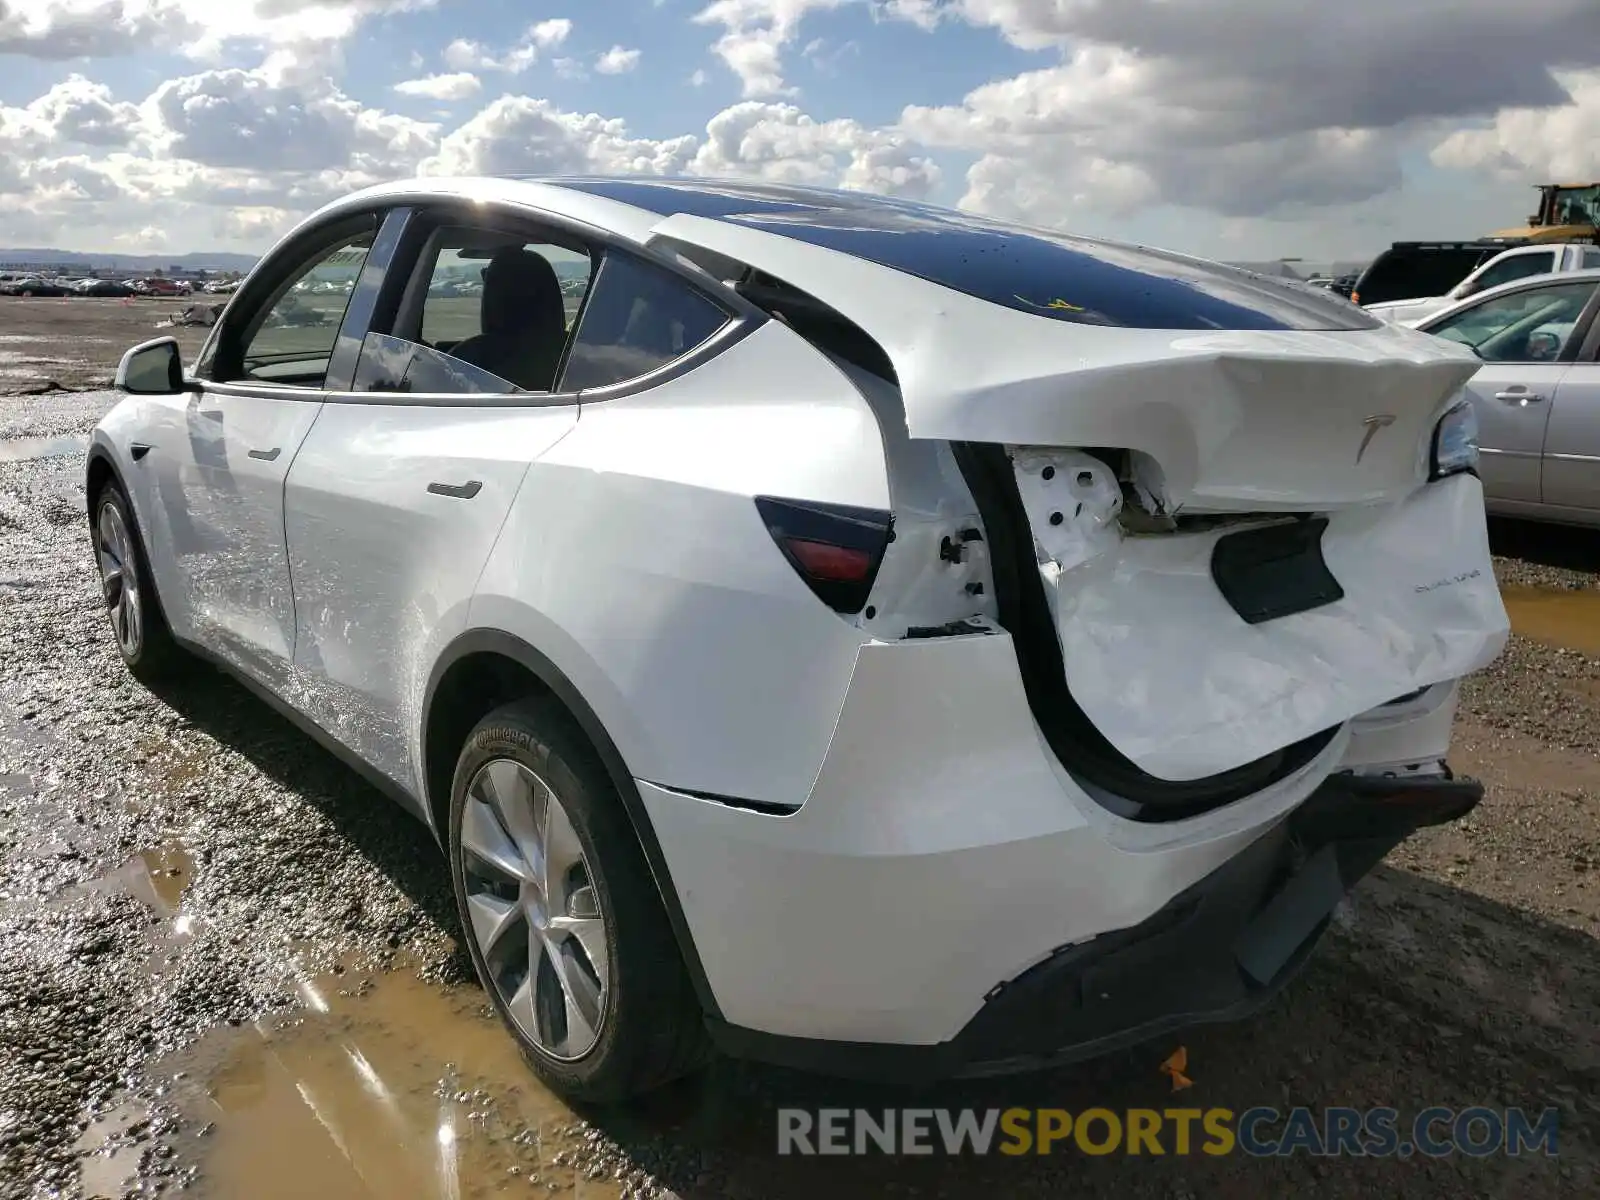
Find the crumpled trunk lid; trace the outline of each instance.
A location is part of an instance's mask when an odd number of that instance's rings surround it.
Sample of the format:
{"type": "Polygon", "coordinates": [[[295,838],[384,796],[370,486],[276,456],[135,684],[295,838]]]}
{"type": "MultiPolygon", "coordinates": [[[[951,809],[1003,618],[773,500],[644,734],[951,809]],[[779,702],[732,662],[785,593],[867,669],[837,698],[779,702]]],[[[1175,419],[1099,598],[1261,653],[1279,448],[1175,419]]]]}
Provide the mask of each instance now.
{"type": "MultiPolygon", "coordinates": [[[[1196,275],[1194,319],[1186,329],[1052,319],[818,244],[812,232],[784,237],[765,222],[678,215],[661,222],[654,234],[746,263],[832,307],[873,337],[894,365],[910,436],[1007,447],[1059,642],[1067,691],[1097,732],[1130,764],[1160,781],[1201,781],[1254,763],[1406,693],[1483,667],[1503,648],[1508,626],[1490,564],[1480,483],[1471,475],[1427,484],[1433,427],[1480,364],[1465,348],[1352,312],[1347,327],[1297,327],[1240,319],[1241,328],[1196,328],[1217,311],[1240,311],[1245,293],[1196,275]],[[1133,535],[1119,513],[1128,493],[1178,529],[1133,535]],[[1199,513],[1254,517],[1208,529],[1182,525],[1199,513]],[[1108,447],[1134,465],[1131,478],[1119,478],[1105,460],[1108,447]],[[1276,520],[1295,526],[1288,533],[1256,532],[1276,520]]],[[[1123,314],[1142,251],[1112,250],[1123,314]]],[[[1154,258],[1149,283],[1171,310],[1176,267],[1154,258]]],[[[1057,304],[1077,313],[1072,278],[1062,278],[1057,304]]]]}
{"type": "Polygon", "coordinates": [[[1017,452],[1018,487],[1039,547],[1040,573],[1053,611],[1068,692],[1096,729],[1125,759],[1160,780],[1192,781],[1234,770],[1425,686],[1457,678],[1487,665],[1503,648],[1509,627],[1490,561],[1480,482],[1468,474],[1444,480],[1394,504],[1353,506],[1310,521],[1285,518],[1178,534],[1130,536],[1119,528],[1109,469],[1086,455],[1017,452]],[[1074,521],[1052,525],[1051,513],[1076,510],[1074,521]],[[1230,542],[1247,546],[1239,564],[1229,561],[1230,542]],[[1248,549],[1257,538],[1266,555],[1248,549]],[[1041,476],[1055,462],[1050,482],[1041,476]]]}

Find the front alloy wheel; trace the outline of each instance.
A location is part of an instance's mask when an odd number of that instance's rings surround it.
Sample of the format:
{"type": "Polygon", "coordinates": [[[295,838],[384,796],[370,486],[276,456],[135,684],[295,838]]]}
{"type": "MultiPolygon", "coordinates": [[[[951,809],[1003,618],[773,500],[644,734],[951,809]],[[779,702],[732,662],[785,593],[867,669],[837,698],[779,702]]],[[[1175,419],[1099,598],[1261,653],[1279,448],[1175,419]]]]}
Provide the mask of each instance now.
{"type": "Polygon", "coordinates": [[[136,558],[127,524],[119,506],[108,496],[101,504],[96,525],[97,554],[102,582],[104,600],[119,647],[125,659],[132,661],[137,659],[143,646],[143,619],[140,601],[140,583],[136,558]]]}
{"type": "Polygon", "coordinates": [[[102,591],[102,599],[121,656],[132,673],[146,683],[179,674],[181,666],[190,661],[172,637],[153,586],[153,578],[132,511],[118,483],[109,482],[100,490],[92,510],[91,534],[102,591]]]}

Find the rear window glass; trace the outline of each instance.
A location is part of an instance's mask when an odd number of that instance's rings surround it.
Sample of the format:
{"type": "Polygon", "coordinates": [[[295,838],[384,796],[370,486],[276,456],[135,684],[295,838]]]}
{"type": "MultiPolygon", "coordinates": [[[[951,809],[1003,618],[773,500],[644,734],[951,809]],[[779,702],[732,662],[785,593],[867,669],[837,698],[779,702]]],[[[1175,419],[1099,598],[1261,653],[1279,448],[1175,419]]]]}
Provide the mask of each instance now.
{"type": "Polygon", "coordinates": [[[1064,322],[1149,329],[1220,330],[1270,329],[1339,330],[1374,328],[1381,322],[1324,290],[1155,249],[1093,240],[893,198],[775,184],[710,181],[562,179],[561,186],[622,201],[662,215],[682,213],[719,219],[835,250],[1010,308],[1064,322]]]}
{"type": "Polygon", "coordinates": [[[1354,291],[1362,304],[1435,297],[1445,295],[1483,262],[1501,252],[1503,247],[1485,248],[1444,248],[1391,249],[1379,255],[1361,276],[1354,291]]]}

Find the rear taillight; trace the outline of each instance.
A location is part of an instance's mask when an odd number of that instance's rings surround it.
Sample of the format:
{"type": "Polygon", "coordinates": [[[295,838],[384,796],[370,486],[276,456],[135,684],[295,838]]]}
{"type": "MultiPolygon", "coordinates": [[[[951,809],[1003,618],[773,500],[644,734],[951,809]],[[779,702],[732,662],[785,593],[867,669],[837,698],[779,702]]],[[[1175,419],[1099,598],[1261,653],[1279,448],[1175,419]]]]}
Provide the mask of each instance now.
{"type": "Polygon", "coordinates": [[[755,504],[775,543],[815,594],[835,611],[845,614],[859,613],[866,603],[886,547],[891,539],[892,515],[882,510],[756,496],[755,504]]]}
{"type": "Polygon", "coordinates": [[[1353,304],[1358,304],[1360,303],[1358,291],[1353,290],[1350,294],[1350,299],[1353,304]]]}

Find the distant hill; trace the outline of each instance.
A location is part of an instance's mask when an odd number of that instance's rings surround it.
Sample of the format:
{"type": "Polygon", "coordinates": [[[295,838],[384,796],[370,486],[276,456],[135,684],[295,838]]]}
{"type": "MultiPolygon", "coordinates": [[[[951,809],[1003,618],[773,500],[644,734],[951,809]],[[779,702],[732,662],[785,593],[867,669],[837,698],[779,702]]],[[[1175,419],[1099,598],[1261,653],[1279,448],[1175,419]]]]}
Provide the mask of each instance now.
{"type": "Polygon", "coordinates": [[[25,263],[70,265],[88,268],[125,268],[131,271],[167,270],[176,267],[185,270],[206,269],[228,271],[246,271],[255,265],[258,256],[228,252],[195,252],[184,254],[131,254],[120,252],[87,253],[45,248],[0,248],[0,263],[25,263]]]}

